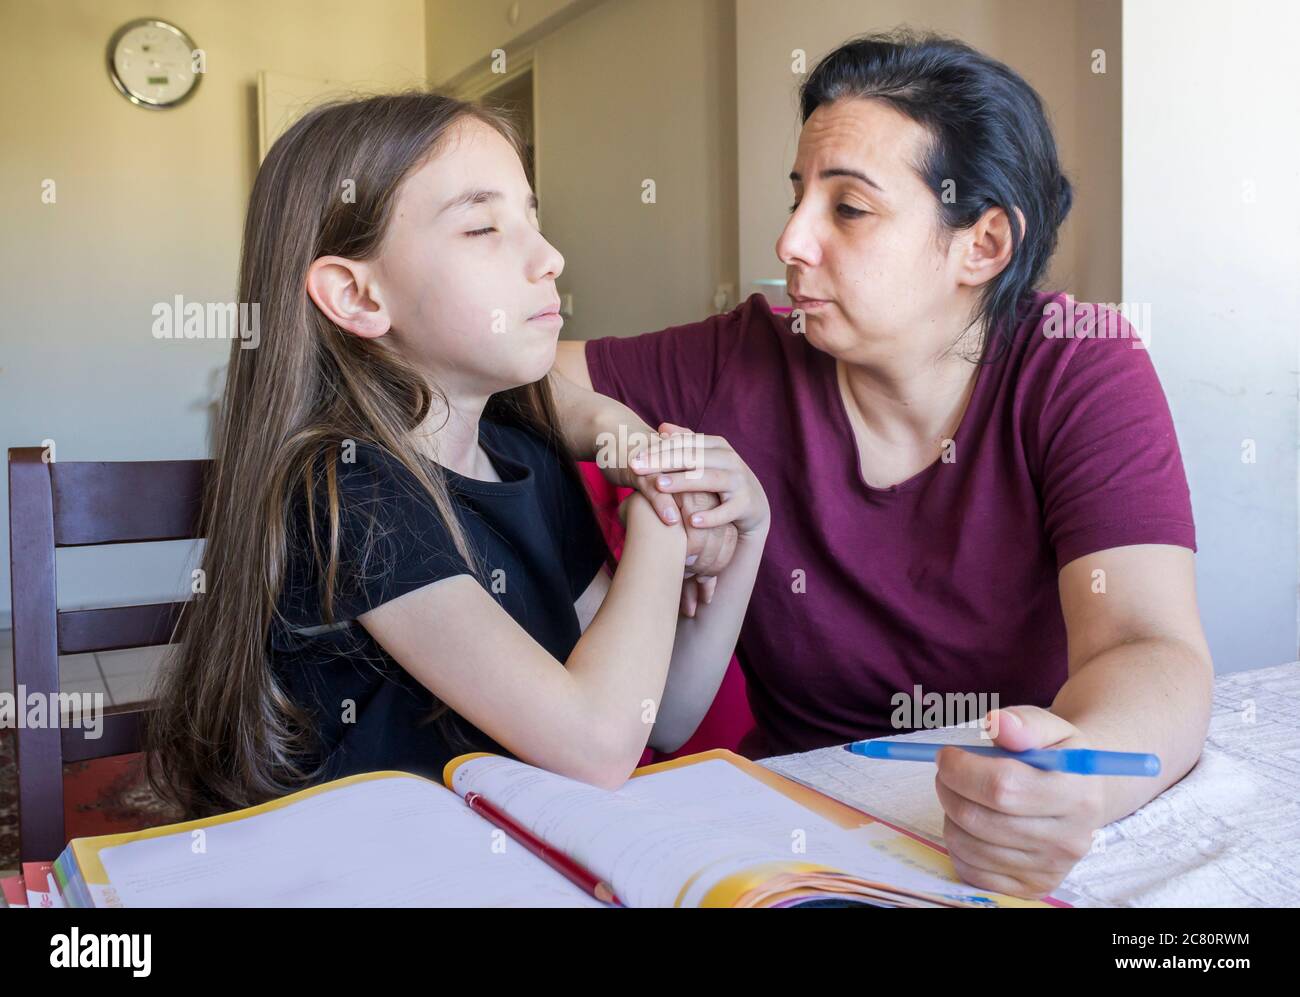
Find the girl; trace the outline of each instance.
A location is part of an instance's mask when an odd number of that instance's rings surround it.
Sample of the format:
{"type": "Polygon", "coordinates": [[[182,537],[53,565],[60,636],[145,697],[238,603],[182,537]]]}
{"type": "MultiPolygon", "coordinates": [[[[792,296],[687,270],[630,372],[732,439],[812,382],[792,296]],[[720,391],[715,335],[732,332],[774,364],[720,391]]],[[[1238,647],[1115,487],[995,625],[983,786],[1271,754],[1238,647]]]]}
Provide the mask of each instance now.
{"type": "Polygon", "coordinates": [[[626,546],[616,575],[555,417],[548,382],[561,325],[555,284],[565,261],[537,229],[537,207],[512,126],[495,112],[439,95],[413,92],[334,104],[311,111],[276,142],[257,174],[245,226],[239,300],[260,303],[261,346],[232,352],[202,522],[204,591],[186,606],[150,733],[150,778],[191,817],[249,805],[320,781],[380,768],[439,775],[447,759],[468,750],[497,751],[598,786],[618,787],[648,745],[671,751],[690,737],[711,702],[735,643],[768,529],[767,499],[738,458],[726,488],[740,538],[707,609],[677,620],[687,542],[681,522],[665,524],[639,493],[625,503],[626,546]]]}

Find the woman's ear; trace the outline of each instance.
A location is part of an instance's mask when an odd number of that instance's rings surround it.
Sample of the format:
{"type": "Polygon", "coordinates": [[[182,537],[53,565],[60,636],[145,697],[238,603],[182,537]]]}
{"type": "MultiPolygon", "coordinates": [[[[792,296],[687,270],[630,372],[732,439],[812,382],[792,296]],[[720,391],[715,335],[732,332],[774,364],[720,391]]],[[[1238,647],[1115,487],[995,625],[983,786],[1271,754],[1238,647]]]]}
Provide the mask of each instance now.
{"type": "Polygon", "coordinates": [[[364,338],[377,338],[387,333],[392,325],[391,317],[380,300],[372,279],[373,275],[367,264],[335,256],[325,256],[317,259],[310,265],[306,280],[307,293],[323,315],[340,328],[364,338]]]}
{"type": "MultiPolygon", "coordinates": [[[[960,283],[970,286],[980,286],[993,279],[1004,270],[1011,260],[1013,248],[1010,218],[1003,207],[995,206],[987,210],[966,233],[960,283]]],[[[1022,241],[1024,233],[1024,216],[1019,208],[1014,208],[1020,227],[1022,241]]]]}

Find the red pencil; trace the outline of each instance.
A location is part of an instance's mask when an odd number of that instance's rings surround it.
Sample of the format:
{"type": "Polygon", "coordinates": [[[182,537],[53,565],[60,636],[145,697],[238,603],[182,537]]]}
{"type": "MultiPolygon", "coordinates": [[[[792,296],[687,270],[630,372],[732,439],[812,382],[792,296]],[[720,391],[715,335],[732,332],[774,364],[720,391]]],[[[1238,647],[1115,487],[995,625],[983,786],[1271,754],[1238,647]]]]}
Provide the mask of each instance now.
{"type": "Polygon", "coordinates": [[[602,902],[616,906],[623,906],[609,885],[559,850],[550,845],[519,824],[477,792],[467,792],[464,798],[467,805],[471,809],[502,829],[531,852],[586,892],[602,902]]]}

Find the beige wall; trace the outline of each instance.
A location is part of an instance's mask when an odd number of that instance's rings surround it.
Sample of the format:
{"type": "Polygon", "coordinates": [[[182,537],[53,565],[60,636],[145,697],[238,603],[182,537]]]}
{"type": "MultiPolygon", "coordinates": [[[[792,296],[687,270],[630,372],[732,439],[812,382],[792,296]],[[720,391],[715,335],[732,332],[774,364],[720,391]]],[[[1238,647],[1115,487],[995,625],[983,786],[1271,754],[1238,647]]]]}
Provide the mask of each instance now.
{"type": "MultiPolygon", "coordinates": [[[[256,160],[255,83],[261,68],[309,78],[333,78],[369,88],[424,83],[425,64],[422,0],[383,0],[362,4],[339,0],[153,0],[144,7],[134,0],[0,0],[0,91],[4,100],[4,137],[0,152],[0,213],[6,230],[0,252],[0,436],[5,447],[55,439],[61,459],[150,459],[206,456],[207,410],[214,370],[224,368],[229,344],[219,340],[160,341],[151,337],[152,305],[178,294],[197,301],[233,301],[242,222],[256,160]],[[207,54],[207,74],[190,100],[174,110],[154,111],[131,106],[110,83],[105,66],[107,41],[118,26],[145,13],[178,23],[207,54]],[[43,180],[56,181],[56,204],[41,203],[43,180]]],[[[66,606],[171,594],[179,569],[173,544],[125,552],[111,550],[60,554],[60,566],[75,562],[76,570],[61,571],[60,598],[66,606]]],[[[0,571],[0,610],[7,623],[9,571],[0,571]]],[[[8,564],[8,529],[0,530],[0,563],[8,564]]],[[[0,490],[0,514],[7,523],[7,488],[0,490]]]]}
{"type": "MultiPolygon", "coordinates": [[[[499,43],[508,50],[507,67],[515,66],[514,55],[531,47],[534,60],[538,192],[543,230],[566,258],[559,290],[573,296],[574,314],[565,320],[564,338],[582,339],[611,334],[632,334],[700,319],[712,313],[714,293],[720,284],[736,285],[737,192],[735,185],[735,48],[732,0],[608,0],[568,18],[562,26],[534,43],[490,40],[510,34],[501,26],[500,3],[489,4],[482,22],[460,26],[463,43],[444,36],[443,45],[457,51],[478,51],[499,43]],[[655,204],[642,203],[642,182],[655,181],[655,204]]],[[[452,19],[430,33],[454,31],[459,23],[452,19]]],[[[442,85],[431,51],[430,80],[442,85]]]]}
{"type": "Polygon", "coordinates": [[[1070,218],[1063,229],[1048,283],[1071,290],[1082,300],[1118,301],[1120,292],[1120,233],[1119,144],[1121,135],[1120,0],[828,0],[738,0],[743,15],[737,21],[740,231],[739,254],[742,295],[750,292],[753,279],[785,276],[773,248],[786,219],[790,195],[788,179],[798,139],[797,88],[802,79],[791,71],[791,51],[804,49],[810,71],[819,57],[854,35],[903,25],[953,35],[1005,62],[1022,74],[1044,99],[1055,130],[1065,170],[1075,180],[1078,195],[1070,218]],[[1095,77],[1089,69],[1092,49],[1107,48],[1109,73],[1095,77]]]}
{"type": "MultiPolygon", "coordinates": [[[[512,26],[509,0],[275,0],[155,0],[146,12],[179,23],[208,54],[208,73],[190,102],[165,113],[133,108],[110,85],[103,62],[110,34],[145,11],[129,0],[0,0],[0,81],[6,131],[0,149],[0,441],[7,447],[55,439],[61,459],[156,459],[206,456],[208,407],[229,349],[223,341],[159,342],[150,335],[152,305],[173,297],[218,302],[233,299],[243,214],[256,161],[256,74],[263,69],[310,80],[328,78],[365,90],[470,79],[494,47],[534,47],[542,227],[567,257],[561,288],[575,296],[566,336],[630,334],[707,316],[717,284],[732,283],[742,297],[756,277],[783,275],[772,248],[784,220],[798,125],[789,50],[803,47],[811,61],[851,35],[904,23],[956,35],[1013,65],[1044,95],[1078,196],[1049,281],[1088,299],[1152,306],[1152,353],[1174,411],[1196,505],[1205,619],[1220,667],[1228,670],[1293,658],[1296,645],[1296,255],[1289,183],[1297,157],[1295,129],[1275,127],[1278,113],[1296,117],[1295,94],[1278,86],[1297,14],[1286,2],[1259,2],[1234,14],[1207,0],[905,0],[523,0],[512,26]],[[1106,49],[1108,73],[1091,73],[1092,50],[1106,49]],[[657,204],[641,203],[641,181],[657,182],[657,204]],[[1121,108],[1121,10],[1128,65],[1121,108]],[[45,180],[57,183],[57,203],[41,203],[45,180]],[[1246,439],[1258,447],[1256,464],[1240,460],[1246,439]]],[[[180,592],[187,551],[154,547],[59,553],[61,601],[65,607],[170,598],[180,592]]],[[[7,625],[9,572],[0,569],[0,625],[7,625]]],[[[8,531],[0,528],[0,565],[8,562],[8,531]]],[[[7,519],[7,489],[0,488],[0,521],[7,519]]]]}
{"type": "Polygon", "coordinates": [[[442,87],[487,61],[492,51],[530,43],[557,29],[602,0],[424,0],[427,78],[442,87]]]}
{"type": "Polygon", "coordinates": [[[1040,91],[1050,111],[1066,170],[1076,185],[1076,206],[1063,231],[1048,281],[1088,300],[1120,300],[1120,0],[825,0],[796,4],[781,0],[607,0],[595,6],[554,2],[522,5],[519,23],[508,25],[506,0],[491,0],[469,13],[449,0],[429,0],[429,80],[461,85],[483,71],[491,47],[506,48],[511,60],[531,47],[536,57],[538,180],[544,229],[567,258],[560,290],[574,294],[575,314],[566,321],[565,338],[632,334],[710,315],[718,285],[732,285],[731,303],[751,292],[755,278],[784,276],[772,248],[786,217],[788,174],[799,132],[790,49],[804,48],[811,64],[823,53],[854,34],[904,23],[956,35],[1012,64],[1040,91]],[[641,204],[640,183],[648,177],[657,181],[657,204],[641,204]],[[1091,72],[1091,52],[1106,49],[1107,74],[1091,72]]]}
{"type": "Polygon", "coordinates": [[[567,259],[559,289],[574,295],[575,315],[566,321],[566,339],[636,333],[701,319],[712,313],[716,286],[736,282],[735,94],[734,41],[731,0],[609,0],[538,44],[536,60],[538,184],[544,230],[567,259]],[[654,179],[656,203],[642,203],[642,181],[654,179]]]}
{"type": "MultiPolygon", "coordinates": [[[[781,274],[771,248],[785,216],[786,182],[797,133],[789,49],[803,46],[812,59],[855,32],[905,21],[960,35],[1010,61],[1040,88],[1056,116],[1063,153],[1082,195],[1054,273],[1081,296],[1118,300],[1118,177],[1111,167],[1118,117],[1118,0],[1073,5],[1065,0],[875,3],[868,22],[861,3],[760,0],[542,0],[521,3],[513,26],[507,0],[383,0],[363,5],[335,0],[160,0],[148,12],[177,22],[207,51],[209,72],[192,101],[166,113],[136,109],[119,96],[106,77],[103,52],[111,32],[142,10],[126,0],[0,0],[0,83],[7,100],[0,189],[8,235],[0,251],[0,292],[7,303],[0,359],[0,416],[5,446],[56,439],[62,458],[136,459],[205,456],[208,404],[228,351],[221,341],[158,342],[149,333],[152,305],[180,293],[188,300],[221,301],[233,298],[242,217],[256,161],[255,74],[264,69],[307,79],[330,78],[363,89],[465,80],[484,67],[491,48],[534,49],[542,227],[567,258],[561,288],[575,297],[566,337],[636,333],[707,316],[720,283],[744,297],[753,278],[781,274]],[[1107,78],[1085,76],[1084,50],[1114,45],[1107,78]],[[58,203],[42,205],[39,186],[47,177],[57,182],[58,203]],[[657,203],[642,204],[641,183],[656,180],[657,203]]],[[[166,594],[152,576],[179,571],[172,555],[133,554],[128,571],[120,553],[66,554],[98,565],[68,572],[61,593],[69,606],[103,601],[107,578],[125,599],[166,594]]],[[[0,613],[7,604],[7,572],[0,572],[0,613]]]]}

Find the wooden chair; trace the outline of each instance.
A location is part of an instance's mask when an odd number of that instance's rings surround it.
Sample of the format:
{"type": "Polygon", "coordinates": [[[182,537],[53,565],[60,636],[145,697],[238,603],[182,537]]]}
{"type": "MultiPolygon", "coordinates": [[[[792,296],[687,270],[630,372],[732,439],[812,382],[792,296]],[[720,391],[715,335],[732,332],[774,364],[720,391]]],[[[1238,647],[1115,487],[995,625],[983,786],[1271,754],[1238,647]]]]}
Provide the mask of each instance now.
{"type": "MultiPolygon", "coordinates": [[[[57,606],[55,549],[60,548],[196,538],[203,482],[210,460],[135,462],[49,462],[41,447],[9,448],[10,553],[14,688],[53,697],[60,691],[59,655],[169,644],[183,602],[60,612],[57,606]]],[[[63,764],[139,751],[148,703],[105,709],[102,737],[88,740],[80,729],[64,729],[61,724],[34,729],[21,726],[16,730],[20,861],[53,861],[65,847],[63,764]]]]}

